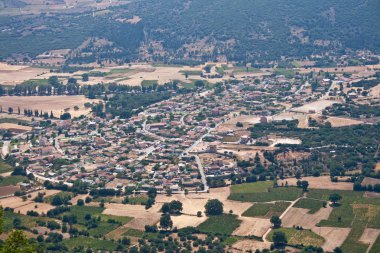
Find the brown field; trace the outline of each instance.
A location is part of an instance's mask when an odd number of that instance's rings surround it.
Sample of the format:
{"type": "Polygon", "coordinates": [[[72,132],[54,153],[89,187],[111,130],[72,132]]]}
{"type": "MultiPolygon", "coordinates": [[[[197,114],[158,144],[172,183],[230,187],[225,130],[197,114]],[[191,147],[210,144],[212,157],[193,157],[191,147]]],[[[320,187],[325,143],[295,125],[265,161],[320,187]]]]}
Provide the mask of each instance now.
{"type": "MultiPolygon", "coordinates": [[[[0,197],[3,196],[7,196],[15,193],[15,192],[20,190],[20,187],[19,186],[15,186],[12,185],[8,186],[4,186],[0,187],[0,197]]],[[[13,172],[8,172],[11,173],[13,172]]]]}
{"type": "MultiPolygon", "coordinates": [[[[353,188],[353,183],[349,182],[331,182],[331,180],[329,176],[321,176],[319,177],[304,177],[300,180],[305,180],[309,182],[309,188],[320,189],[341,190],[352,190],[353,188]]],[[[296,178],[287,178],[289,179],[279,180],[278,179],[278,183],[280,186],[283,182],[285,184],[287,181],[290,186],[296,186],[297,180],[296,178]]]]}
{"type": "MultiPolygon", "coordinates": [[[[18,207],[13,209],[15,212],[19,212],[22,214],[26,215],[28,211],[32,211],[31,210],[38,212],[40,214],[44,213],[45,214],[50,210],[55,208],[56,207],[46,203],[38,203],[32,202],[18,207]]],[[[25,203],[27,202],[23,202],[21,203],[25,203]]]]}
{"type": "Polygon", "coordinates": [[[8,123],[0,123],[0,129],[2,129],[13,130],[17,132],[20,131],[31,131],[32,129],[32,127],[19,125],[18,124],[8,123]]]}
{"type": "Polygon", "coordinates": [[[41,110],[50,114],[51,110],[55,116],[58,117],[66,111],[70,113],[74,117],[87,114],[90,112],[90,109],[85,108],[84,105],[87,102],[92,103],[98,101],[88,99],[81,95],[79,96],[16,96],[6,96],[0,98],[0,105],[4,108],[13,107],[15,111],[19,106],[22,113],[24,109],[41,110]],[[79,107],[79,110],[74,110],[75,105],[79,107]]]}
{"type": "Polygon", "coordinates": [[[362,182],[362,185],[371,185],[380,184],[380,179],[373,178],[367,177],[366,176],[362,182]]]}
{"type": "Polygon", "coordinates": [[[323,249],[327,252],[333,252],[334,249],[341,246],[347,237],[351,230],[351,228],[347,228],[329,227],[316,227],[312,229],[313,232],[321,236],[325,239],[325,241],[322,246],[323,249]]]}
{"type": "Polygon", "coordinates": [[[237,253],[250,252],[250,251],[254,252],[256,249],[261,250],[270,248],[271,243],[269,242],[264,242],[252,240],[244,239],[246,240],[240,240],[234,244],[229,248],[230,252],[237,253]]]}
{"type": "Polygon", "coordinates": [[[139,205],[133,205],[115,204],[111,203],[109,204],[105,204],[105,208],[107,208],[103,211],[103,215],[104,214],[119,216],[125,216],[134,217],[134,219],[127,224],[126,223],[126,227],[128,227],[143,230],[145,229],[145,225],[152,225],[156,224],[159,220],[161,215],[159,211],[161,207],[161,204],[156,204],[148,210],[145,209],[145,206],[139,205]]]}
{"type": "Polygon", "coordinates": [[[330,122],[333,128],[334,127],[339,127],[355,125],[362,124],[365,122],[359,120],[347,118],[333,117],[329,117],[327,120],[327,122],[330,122]]]}
{"type": "Polygon", "coordinates": [[[31,197],[32,198],[29,198],[25,201],[23,201],[21,197],[14,196],[1,199],[0,200],[0,204],[3,208],[8,207],[13,208],[16,210],[22,212],[20,213],[25,213],[30,210],[34,210],[40,213],[45,212],[46,214],[46,210],[50,210],[51,205],[47,204],[40,203],[36,203],[32,200],[38,195],[38,192],[46,192],[45,197],[53,195],[61,191],[57,190],[39,190],[41,191],[37,191],[30,193],[31,197]],[[41,208],[35,209],[34,209],[34,205],[37,205],[41,208]]]}
{"type": "Polygon", "coordinates": [[[282,221],[283,226],[286,227],[301,226],[305,228],[310,229],[315,227],[317,223],[324,219],[328,219],[329,216],[332,211],[332,207],[322,208],[317,212],[313,214],[308,214],[309,210],[308,209],[300,208],[296,208],[292,207],[286,214],[283,218],[282,221]]]}
{"type": "Polygon", "coordinates": [[[328,218],[333,208],[329,206],[326,208],[322,208],[317,212],[313,214],[308,214],[309,210],[302,208],[291,208],[287,214],[283,217],[282,222],[283,226],[285,227],[302,226],[303,228],[310,229],[315,233],[323,237],[325,241],[321,247],[326,251],[333,251],[334,248],[342,245],[342,244],[348,235],[351,229],[349,228],[323,227],[318,227],[316,226],[320,221],[328,218]]]}
{"type": "Polygon", "coordinates": [[[365,228],[363,233],[360,239],[358,240],[366,244],[373,245],[377,238],[380,234],[380,229],[366,228],[365,228]]]}
{"type": "Polygon", "coordinates": [[[257,218],[249,217],[239,217],[239,220],[242,220],[242,222],[238,228],[233,232],[233,235],[242,236],[248,236],[252,235],[260,237],[262,237],[265,233],[271,226],[270,220],[268,219],[257,218]]]}
{"type": "Polygon", "coordinates": [[[195,227],[207,220],[207,217],[204,215],[201,217],[186,215],[181,215],[177,216],[173,216],[171,217],[173,222],[173,227],[177,227],[178,229],[190,226],[195,227]]]}
{"type": "Polygon", "coordinates": [[[9,65],[4,63],[0,63],[0,83],[4,84],[5,85],[16,85],[28,80],[37,78],[41,75],[49,72],[49,69],[38,68],[28,67],[30,66],[16,65],[9,65]]]}
{"type": "Polygon", "coordinates": [[[329,106],[330,106],[335,103],[339,103],[339,101],[331,100],[319,100],[317,101],[305,104],[303,106],[290,109],[293,111],[305,113],[309,113],[310,111],[314,111],[317,113],[319,113],[324,109],[329,106]]]}

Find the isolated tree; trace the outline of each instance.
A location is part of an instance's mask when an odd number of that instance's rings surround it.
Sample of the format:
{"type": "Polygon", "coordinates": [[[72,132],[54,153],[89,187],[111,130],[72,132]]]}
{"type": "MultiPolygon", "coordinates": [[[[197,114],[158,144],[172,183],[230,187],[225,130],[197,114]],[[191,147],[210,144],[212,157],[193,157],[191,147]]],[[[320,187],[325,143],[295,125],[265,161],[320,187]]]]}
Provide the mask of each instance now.
{"type": "Polygon", "coordinates": [[[275,246],[276,247],[285,245],[287,242],[286,236],[284,232],[280,231],[275,231],[272,237],[272,240],[275,246]]]}
{"type": "Polygon", "coordinates": [[[307,192],[309,184],[307,180],[306,182],[305,180],[301,182],[301,186],[303,190],[303,192],[307,192]]]}
{"type": "Polygon", "coordinates": [[[271,224],[272,223],[274,228],[278,228],[280,227],[282,223],[281,219],[277,216],[272,216],[270,220],[271,224]]]}
{"type": "Polygon", "coordinates": [[[239,122],[237,122],[236,125],[236,127],[241,127],[239,128],[243,127],[243,123],[239,122]]]}
{"type": "Polygon", "coordinates": [[[333,203],[333,206],[335,206],[339,204],[338,202],[343,198],[339,195],[340,194],[334,193],[329,196],[329,200],[333,203]]]}
{"type": "Polygon", "coordinates": [[[84,200],[82,199],[78,199],[77,201],[77,205],[80,206],[84,206],[84,200]]]}
{"type": "Polygon", "coordinates": [[[160,221],[160,227],[165,230],[171,229],[173,225],[173,223],[169,214],[164,214],[166,215],[161,216],[160,221]]]}
{"type": "Polygon", "coordinates": [[[89,75],[86,73],[85,72],[82,76],[82,81],[85,82],[89,81],[89,75]]]}
{"type": "Polygon", "coordinates": [[[210,199],[212,200],[208,200],[205,206],[206,211],[206,215],[221,215],[223,212],[223,203],[221,202],[217,199],[210,199]]]}

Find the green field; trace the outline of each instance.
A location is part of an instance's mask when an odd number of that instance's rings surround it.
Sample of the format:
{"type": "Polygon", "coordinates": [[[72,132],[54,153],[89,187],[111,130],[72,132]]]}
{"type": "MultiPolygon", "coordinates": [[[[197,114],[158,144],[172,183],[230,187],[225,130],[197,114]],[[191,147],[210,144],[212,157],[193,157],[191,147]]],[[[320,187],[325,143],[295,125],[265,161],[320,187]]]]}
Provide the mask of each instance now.
{"type": "Polygon", "coordinates": [[[0,186],[4,186],[15,185],[18,183],[22,182],[27,179],[25,176],[7,176],[9,177],[5,177],[1,179],[0,180],[0,186]]]}
{"type": "Polygon", "coordinates": [[[154,85],[158,85],[158,81],[156,80],[143,80],[141,84],[142,87],[152,87],[154,85]]]}
{"type": "Polygon", "coordinates": [[[327,220],[322,220],[317,226],[344,227],[350,227],[352,228],[348,236],[341,247],[344,253],[362,253],[366,252],[368,245],[358,242],[366,227],[380,229],[380,198],[367,198],[363,197],[363,192],[328,190],[321,190],[309,189],[308,197],[324,200],[328,200],[329,195],[333,193],[337,193],[342,196],[342,199],[339,206],[335,207],[327,220]]]}
{"type": "Polygon", "coordinates": [[[237,185],[233,185],[231,188],[231,193],[229,197],[230,201],[231,200],[246,202],[266,202],[282,200],[287,201],[292,201],[298,198],[302,194],[302,190],[298,188],[294,187],[283,187],[273,188],[273,182],[269,181],[260,181],[262,182],[249,183],[237,185]]]}
{"type": "Polygon", "coordinates": [[[374,244],[369,252],[370,253],[376,253],[380,252],[380,236],[378,236],[378,237],[374,244]]]}
{"type": "MultiPolygon", "coordinates": [[[[53,195],[49,196],[45,198],[45,202],[50,203],[51,205],[52,199],[53,201],[54,196],[58,196],[62,198],[62,199],[65,198],[71,198],[72,196],[72,194],[68,192],[62,192],[64,191],[60,192],[59,192],[53,195]]],[[[72,203],[75,204],[77,203],[72,203]]]]}
{"type": "Polygon", "coordinates": [[[309,213],[311,214],[315,213],[320,210],[323,206],[323,202],[325,201],[320,200],[305,198],[303,199],[298,200],[300,201],[295,202],[297,203],[293,206],[297,208],[302,208],[309,209],[309,213]]]}
{"type": "Polygon", "coordinates": [[[94,238],[84,237],[78,237],[76,238],[71,238],[63,241],[63,244],[71,250],[75,247],[82,246],[85,248],[89,248],[98,250],[107,251],[112,251],[116,250],[117,245],[118,244],[112,241],[98,239],[94,238]]]}
{"type": "Polygon", "coordinates": [[[72,214],[77,216],[77,222],[76,227],[83,229],[86,224],[85,215],[90,214],[94,219],[100,217],[100,221],[97,222],[97,226],[94,228],[89,228],[88,231],[90,235],[96,237],[103,236],[120,226],[125,224],[132,220],[133,218],[125,216],[116,216],[101,214],[105,208],[90,206],[71,206],[69,212],[65,212],[64,214],[72,214]]]}
{"type": "Polygon", "coordinates": [[[13,167],[12,166],[8,164],[4,161],[0,159],[0,173],[4,173],[8,172],[13,171],[13,167]]]}
{"type": "Polygon", "coordinates": [[[131,228],[127,230],[123,235],[123,236],[132,237],[142,238],[144,236],[144,232],[143,231],[131,228]]]}
{"type": "Polygon", "coordinates": [[[195,76],[200,76],[202,75],[202,71],[198,70],[200,71],[196,70],[181,70],[180,73],[184,74],[182,75],[195,76]]]}
{"type": "Polygon", "coordinates": [[[242,216],[253,217],[262,217],[269,218],[273,216],[274,215],[280,216],[286,209],[290,204],[289,202],[277,202],[273,204],[271,203],[257,203],[253,205],[242,214],[242,216]]]}
{"type": "Polygon", "coordinates": [[[10,231],[14,228],[13,223],[13,222],[15,218],[19,218],[21,221],[21,227],[23,227],[29,229],[33,228],[33,227],[37,226],[36,222],[37,220],[42,221],[46,221],[44,222],[55,220],[47,217],[34,217],[20,214],[11,212],[9,211],[4,211],[4,216],[3,231],[6,232],[10,231]]]}
{"type": "Polygon", "coordinates": [[[275,231],[281,231],[285,233],[287,240],[289,245],[301,245],[307,246],[311,245],[312,246],[316,246],[321,247],[324,242],[324,238],[316,234],[310,230],[297,230],[293,228],[280,228],[271,231],[268,236],[269,240],[272,241],[272,237],[275,231]]]}
{"type": "Polygon", "coordinates": [[[199,225],[198,228],[201,232],[206,233],[217,233],[229,235],[240,225],[241,221],[237,219],[237,216],[229,214],[222,214],[224,215],[216,216],[211,216],[204,222],[199,225]]]}

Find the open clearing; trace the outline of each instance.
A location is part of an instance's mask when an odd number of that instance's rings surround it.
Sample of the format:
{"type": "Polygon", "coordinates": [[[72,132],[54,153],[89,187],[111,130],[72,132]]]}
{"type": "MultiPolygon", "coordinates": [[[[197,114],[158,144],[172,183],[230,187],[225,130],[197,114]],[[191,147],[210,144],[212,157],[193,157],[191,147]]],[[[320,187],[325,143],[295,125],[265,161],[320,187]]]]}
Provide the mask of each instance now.
{"type": "MultiPolygon", "coordinates": [[[[314,189],[320,189],[339,190],[352,190],[353,188],[353,183],[349,182],[332,182],[329,176],[321,176],[319,177],[304,177],[300,180],[305,180],[309,182],[309,188],[314,189]]],[[[284,186],[287,181],[289,186],[296,186],[297,180],[299,179],[293,178],[290,178],[282,180],[278,180],[278,185],[282,185],[283,182],[284,186]]]]}
{"type": "Polygon", "coordinates": [[[329,117],[327,120],[327,122],[330,122],[332,127],[338,127],[349,126],[363,124],[364,122],[359,120],[347,118],[335,117],[329,117]]]}
{"type": "Polygon", "coordinates": [[[322,112],[322,110],[329,106],[333,105],[335,103],[339,103],[339,101],[329,100],[317,100],[319,101],[312,102],[304,105],[300,107],[290,109],[293,111],[305,113],[314,112],[318,113],[322,112]]]}
{"type": "Polygon", "coordinates": [[[270,220],[268,219],[257,218],[247,217],[241,217],[238,219],[242,221],[242,222],[238,228],[233,232],[233,235],[244,236],[249,236],[254,235],[252,236],[262,237],[265,233],[271,226],[270,220]]]}
{"type": "Polygon", "coordinates": [[[256,249],[261,250],[270,248],[271,243],[269,242],[264,242],[252,240],[239,240],[239,241],[232,245],[230,249],[232,253],[237,253],[253,251],[253,253],[256,249]]]}
{"type": "Polygon", "coordinates": [[[159,212],[161,205],[155,205],[151,208],[146,211],[145,206],[139,205],[131,205],[117,204],[111,203],[109,204],[105,204],[105,209],[102,214],[117,216],[124,216],[133,217],[134,219],[124,226],[128,227],[143,230],[145,229],[145,225],[152,225],[156,224],[159,220],[161,215],[159,212]]]}
{"type": "Polygon", "coordinates": [[[50,113],[52,110],[54,115],[54,116],[58,117],[66,111],[67,111],[74,117],[90,113],[90,109],[85,108],[84,104],[88,102],[90,103],[97,102],[97,100],[92,100],[88,99],[84,96],[78,95],[80,96],[6,96],[0,98],[0,105],[4,108],[13,107],[15,112],[19,106],[21,113],[25,109],[37,110],[50,113]],[[77,111],[73,108],[78,105],[79,109],[77,111]]]}

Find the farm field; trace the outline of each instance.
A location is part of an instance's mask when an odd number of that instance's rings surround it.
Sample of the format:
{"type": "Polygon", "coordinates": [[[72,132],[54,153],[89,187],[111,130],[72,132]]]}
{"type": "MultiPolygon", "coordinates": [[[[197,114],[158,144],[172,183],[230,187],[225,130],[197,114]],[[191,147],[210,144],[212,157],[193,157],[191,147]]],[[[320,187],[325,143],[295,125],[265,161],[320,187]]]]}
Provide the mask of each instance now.
{"type": "Polygon", "coordinates": [[[211,216],[204,222],[199,225],[198,228],[201,232],[208,233],[217,233],[229,235],[240,225],[241,221],[237,219],[237,215],[226,214],[222,214],[224,215],[216,216],[211,216]]]}
{"type": "Polygon", "coordinates": [[[237,185],[231,186],[231,193],[229,197],[230,200],[245,202],[266,202],[282,200],[288,201],[292,201],[298,198],[301,194],[301,189],[294,187],[283,187],[273,188],[273,182],[267,181],[262,182],[248,183],[237,185]]]}
{"type": "Polygon", "coordinates": [[[242,214],[242,216],[253,217],[258,217],[269,218],[275,215],[280,216],[287,208],[290,204],[289,202],[278,202],[274,203],[257,203],[253,205],[247,210],[242,214]]]}
{"type": "Polygon", "coordinates": [[[272,230],[269,234],[268,236],[269,240],[272,240],[272,237],[275,231],[280,231],[284,232],[288,242],[288,244],[293,245],[299,245],[304,244],[302,245],[308,246],[310,245],[320,247],[324,242],[324,238],[322,237],[310,230],[299,230],[292,228],[279,228],[281,229],[272,230]]]}
{"type": "MultiPolygon", "coordinates": [[[[300,180],[304,180],[308,181],[309,185],[309,189],[321,189],[340,190],[352,190],[353,188],[353,183],[349,182],[332,182],[330,176],[321,176],[319,177],[304,177],[300,180]]],[[[287,182],[289,186],[296,186],[298,179],[294,178],[290,178],[288,179],[278,180],[278,185],[286,184],[286,182],[287,182]]],[[[341,180],[345,180],[340,178],[339,178],[341,180]]]]}
{"type": "Polygon", "coordinates": [[[22,113],[24,109],[37,110],[50,113],[52,110],[54,116],[58,117],[65,112],[69,112],[73,117],[79,117],[77,116],[88,114],[90,111],[90,109],[85,108],[84,104],[96,102],[98,100],[92,100],[88,99],[83,96],[8,96],[0,98],[0,105],[4,108],[12,107],[15,111],[19,107],[22,113]],[[77,111],[73,108],[78,105],[79,109],[77,111]]]}
{"type": "Polygon", "coordinates": [[[303,198],[296,202],[296,204],[292,207],[298,208],[302,208],[307,209],[310,211],[307,213],[313,214],[317,212],[322,208],[323,208],[323,203],[326,201],[317,200],[313,199],[303,198]]]}

